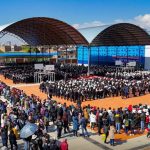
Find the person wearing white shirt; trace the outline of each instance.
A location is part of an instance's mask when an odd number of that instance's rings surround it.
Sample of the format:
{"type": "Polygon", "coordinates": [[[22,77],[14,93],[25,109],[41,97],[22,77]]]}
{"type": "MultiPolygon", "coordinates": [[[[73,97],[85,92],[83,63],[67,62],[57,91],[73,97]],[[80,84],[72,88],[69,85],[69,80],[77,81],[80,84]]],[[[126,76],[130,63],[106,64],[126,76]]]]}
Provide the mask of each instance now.
{"type": "Polygon", "coordinates": [[[91,129],[93,129],[93,131],[96,123],[96,115],[92,112],[91,111],[90,117],[90,121],[91,129]]]}

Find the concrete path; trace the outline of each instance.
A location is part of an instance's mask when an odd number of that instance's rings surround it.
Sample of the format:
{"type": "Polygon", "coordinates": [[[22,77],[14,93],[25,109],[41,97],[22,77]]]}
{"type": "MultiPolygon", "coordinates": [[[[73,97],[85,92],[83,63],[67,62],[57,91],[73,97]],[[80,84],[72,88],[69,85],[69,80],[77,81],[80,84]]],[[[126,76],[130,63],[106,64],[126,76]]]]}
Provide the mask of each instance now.
{"type": "MultiPolygon", "coordinates": [[[[150,140],[143,136],[137,138],[131,139],[124,143],[115,143],[115,146],[113,147],[108,144],[104,144],[101,139],[102,138],[94,133],[90,132],[90,129],[89,131],[91,135],[88,139],[88,137],[85,137],[85,138],[81,136],[77,137],[74,137],[73,134],[62,134],[62,139],[60,139],[60,141],[65,138],[68,140],[69,148],[69,150],[146,150],[150,149],[150,140]]],[[[23,140],[18,140],[19,150],[23,150],[23,140]]],[[[50,132],[49,133],[51,137],[56,137],[56,131],[54,127],[54,130],[50,132]]],[[[2,143],[0,141],[0,148],[2,147],[2,143]]],[[[80,131],[79,131],[80,133],[82,132],[80,131]]]]}

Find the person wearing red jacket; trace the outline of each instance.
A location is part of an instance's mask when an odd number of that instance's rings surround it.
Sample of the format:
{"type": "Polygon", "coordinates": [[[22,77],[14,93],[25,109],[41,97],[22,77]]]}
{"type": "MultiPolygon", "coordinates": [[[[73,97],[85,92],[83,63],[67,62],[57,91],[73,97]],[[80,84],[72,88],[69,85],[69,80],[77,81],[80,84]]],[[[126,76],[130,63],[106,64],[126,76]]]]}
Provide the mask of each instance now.
{"type": "Polygon", "coordinates": [[[148,125],[148,124],[150,121],[150,116],[148,112],[146,114],[146,121],[145,121],[147,125],[148,125]]]}
{"type": "Polygon", "coordinates": [[[60,150],[68,150],[68,146],[67,139],[65,139],[61,142],[60,146],[60,150]]]}
{"type": "Polygon", "coordinates": [[[129,105],[128,109],[131,113],[132,111],[132,105],[129,105]]]}

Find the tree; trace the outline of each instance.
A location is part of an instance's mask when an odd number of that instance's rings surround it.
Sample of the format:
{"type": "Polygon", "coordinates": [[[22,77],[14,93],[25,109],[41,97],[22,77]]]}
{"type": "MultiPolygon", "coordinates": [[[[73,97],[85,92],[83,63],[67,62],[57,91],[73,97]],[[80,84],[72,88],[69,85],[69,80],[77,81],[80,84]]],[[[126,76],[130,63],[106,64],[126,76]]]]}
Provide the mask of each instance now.
{"type": "Polygon", "coordinates": [[[4,53],[5,52],[0,49],[0,53],[4,53]]]}

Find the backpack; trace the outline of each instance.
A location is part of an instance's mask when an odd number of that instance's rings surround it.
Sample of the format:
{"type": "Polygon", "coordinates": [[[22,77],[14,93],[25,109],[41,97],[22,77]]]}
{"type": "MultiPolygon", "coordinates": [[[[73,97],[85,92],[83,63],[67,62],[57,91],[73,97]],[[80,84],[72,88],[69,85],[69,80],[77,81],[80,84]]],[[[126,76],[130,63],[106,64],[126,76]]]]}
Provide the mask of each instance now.
{"type": "Polygon", "coordinates": [[[125,123],[124,123],[127,128],[129,125],[129,120],[125,120],[125,123]]]}
{"type": "Polygon", "coordinates": [[[104,126],[103,131],[106,135],[108,132],[108,126],[104,126]]]}
{"type": "Polygon", "coordinates": [[[62,121],[58,121],[57,123],[57,127],[60,128],[62,128],[63,124],[62,121]]]}
{"type": "Polygon", "coordinates": [[[49,150],[58,150],[58,147],[56,141],[51,141],[49,145],[49,150]]]}

